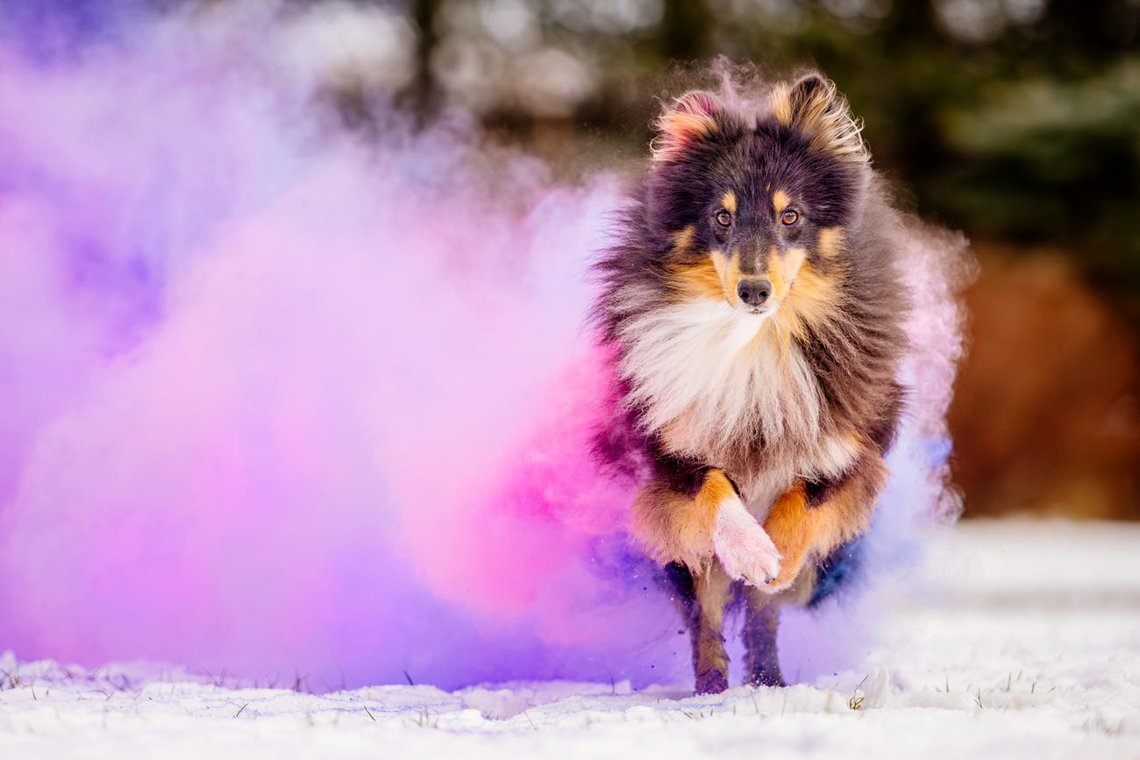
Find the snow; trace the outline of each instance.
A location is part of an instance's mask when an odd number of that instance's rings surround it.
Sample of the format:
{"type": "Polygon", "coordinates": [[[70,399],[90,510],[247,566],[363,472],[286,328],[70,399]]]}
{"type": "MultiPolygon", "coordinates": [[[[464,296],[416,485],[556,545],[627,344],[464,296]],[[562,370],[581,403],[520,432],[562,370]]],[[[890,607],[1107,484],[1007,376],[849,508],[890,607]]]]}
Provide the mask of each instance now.
{"type": "Polygon", "coordinates": [[[148,664],[117,665],[91,671],[44,662],[19,662],[11,652],[0,656],[0,758],[203,757],[495,757],[625,757],[634,754],[664,758],[727,757],[946,757],[1138,757],[1140,748],[1140,524],[1012,521],[964,523],[932,546],[922,593],[909,595],[885,616],[880,634],[858,668],[785,689],[736,687],[719,696],[690,697],[685,684],[634,691],[627,684],[521,683],[473,687],[450,693],[424,685],[381,686],[314,696],[285,682],[273,688],[243,687],[224,675],[192,674],[148,664]]]}

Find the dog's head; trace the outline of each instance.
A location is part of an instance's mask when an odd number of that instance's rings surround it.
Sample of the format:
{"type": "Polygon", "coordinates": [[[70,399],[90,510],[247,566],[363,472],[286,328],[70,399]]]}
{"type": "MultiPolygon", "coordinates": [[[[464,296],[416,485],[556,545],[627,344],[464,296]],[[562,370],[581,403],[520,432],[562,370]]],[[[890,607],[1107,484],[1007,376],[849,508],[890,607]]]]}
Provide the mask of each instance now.
{"type": "Polygon", "coordinates": [[[791,299],[803,312],[826,304],[846,251],[846,232],[857,213],[869,173],[869,157],[846,102],[830,81],[812,73],[794,82],[777,85],[761,106],[747,110],[726,105],[712,92],[694,91],[677,98],[658,120],[647,199],[648,222],[664,253],[667,273],[679,297],[723,299],[743,313],[769,315],[791,299]]]}

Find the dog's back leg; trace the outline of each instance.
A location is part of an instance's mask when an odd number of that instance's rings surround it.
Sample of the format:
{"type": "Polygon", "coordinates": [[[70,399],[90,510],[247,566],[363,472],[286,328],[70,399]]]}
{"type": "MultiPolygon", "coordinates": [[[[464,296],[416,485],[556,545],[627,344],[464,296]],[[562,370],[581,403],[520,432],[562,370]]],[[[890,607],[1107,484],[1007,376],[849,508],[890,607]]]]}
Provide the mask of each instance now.
{"type": "Polygon", "coordinates": [[[724,571],[719,562],[712,561],[705,572],[693,578],[695,601],[691,625],[696,693],[719,693],[728,688],[728,657],[724,646],[723,625],[725,608],[729,600],[732,581],[724,571]]]}
{"type": "Polygon", "coordinates": [[[781,673],[778,657],[777,638],[781,602],[771,595],[753,588],[746,589],[747,600],[743,636],[745,648],[746,679],[749,684],[755,686],[782,686],[786,685],[781,673]]]}
{"type": "Polygon", "coordinates": [[[717,562],[713,561],[699,574],[690,573],[683,565],[673,563],[667,568],[674,587],[679,608],[690,631],[695,679],[695,691],[700,694],[723,692],[728,686],[728,661],[723,633],[724,611],[731,597],[730,590],[732,582],[717,562]]]}

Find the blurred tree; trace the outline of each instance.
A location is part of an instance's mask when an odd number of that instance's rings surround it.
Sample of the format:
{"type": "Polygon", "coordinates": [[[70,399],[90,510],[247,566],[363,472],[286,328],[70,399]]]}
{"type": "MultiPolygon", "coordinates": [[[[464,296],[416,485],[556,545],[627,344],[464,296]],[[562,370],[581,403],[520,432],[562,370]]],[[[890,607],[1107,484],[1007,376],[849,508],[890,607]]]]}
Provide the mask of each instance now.
{"type": "Polygon", "coordinates": [[[682,60],[690,60],[708,55],[708,44],[709,34],[714,18],[708,3],[685,0],[665,0],[660,39],[661,54],[665,59],[682,60]]]}
{"type": "Polygon", "coordinates": [[[438,0],[411,0],[410,16],[417,32],[417,40],[415,54],[415,75],[407,95],[414,109],[421,119],[429,118],[438,106],[439,92],[432,75],[431,64],[432,54],[436,47],[438,39],[435,27],[439,4],[438,0]]]}

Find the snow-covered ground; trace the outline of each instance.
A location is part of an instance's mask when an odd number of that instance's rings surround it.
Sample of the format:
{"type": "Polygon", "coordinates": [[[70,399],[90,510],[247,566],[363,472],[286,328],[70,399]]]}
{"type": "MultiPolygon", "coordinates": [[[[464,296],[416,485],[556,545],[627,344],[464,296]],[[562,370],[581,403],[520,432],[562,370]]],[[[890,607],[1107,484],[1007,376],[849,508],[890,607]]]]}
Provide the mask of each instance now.
{"type": "Polygon", "coordinates": [[[621,684],[530,683],[470,688],[450,694],[428,686],[382,686],[317,696],[284,689],[235,688],[222,677],[187,676],[146,666],[117,666],[90,672],[0,655],[0,758],[202,757],[520,757],[734,756],[764,758],[827,756],[891,758],[941,757],[1140,758],[1140,525],[1013,521],[966,523],[936,546],[929,559],[933,586],[893,612],[859,669],[785,689],[735,688],[717,697],[690,697],[681,686],[633,692],[621,684]]]}

